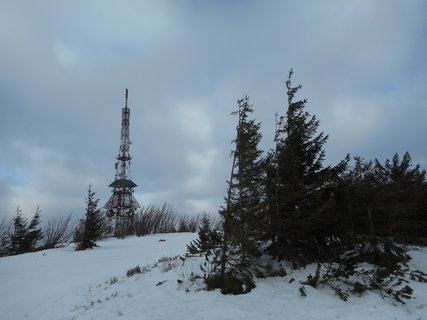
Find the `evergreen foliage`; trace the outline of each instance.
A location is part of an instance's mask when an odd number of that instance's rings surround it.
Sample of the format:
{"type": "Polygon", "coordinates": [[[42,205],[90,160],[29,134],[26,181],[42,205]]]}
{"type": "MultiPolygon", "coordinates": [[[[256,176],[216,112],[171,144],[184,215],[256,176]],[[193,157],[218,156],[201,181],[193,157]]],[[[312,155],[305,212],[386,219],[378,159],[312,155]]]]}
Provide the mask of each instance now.
{"type": "Polygon", "coordinates": [[[342,226],[341,242],[345,244],[345,248],[352,248],[357,254],[359,260],[382,266],[387,263],[393,270],[397,264],[408,260],[404,249],[397,242],[413,243],[422,241],[425,236],[425,214],[427,207],[423,201],[425,194],[425,171],[418,166],[411,168],[410,155],[406,152],[401,163],[397,154],[393,157],[392,161],[386,160],[383,166],[378,160],[372,161],[365,161],[359,157],[354,157],[354,164],[342,176],[342,182],[337,191],[340,195],[337,199],[338,214],[342,215],[346,224],[342,226]]]}
{"type": "Polygon", "coordinates": [[[248,95],[237,101],[239,109],[231,114],[238,116],[237,136],[234,141],[235,145],[235,149],[234,153],[235,159],[233,174],[229,183],[230,189],[230,196],[227,210],[221,212],[226,216],[228,229],[230,235],[229,240],[233,245],[232,253],[235,257],[236,261],[236,267],[241,270],[248,270],[251,257],[259,253],[257,242],[260,233],[262,229],[262,185],[263,173],[260,161],[260,157],[263,152],[257,147],[262,137],[260,131],[260,123],[256,123],[255,120],[247,118],[253,111],[252,105],[250,105],[248,95]]]}
{"type": "Polygon", "coordinates": [[[232,153],[234,158],[227,200],[227,207],[220,212],[224,220],[224,242],[222,257],[221,276],[225,285],[231,283],[227,279],[236,278],[236,283],[252,282],[252,274],[251,269],[256,257],[260,254],[259,241],[262,237],[263,222],[262,207],[263,188],[262,184],[263,174],[260,158],[262,151],[257,147],[263,135],[259,131],[261,125],[248,117],[253,113],[253,108],[249,101],[249,96],[237,100],[238,110],[231,114],[238,117],[238,124],[236,130],[235,149],[232,153]]]}
{"type": "Polygon", "coordinates": [[[30,251],[35,249],[38,243],[43,237],[43,232],[39,225],[41,221],[41,214],[40,216],[41,211],[38,205],[35,212],[35,213],[28,227],[25,238],[24,243],[23,250],[26,252],[30,251]]]}
{"type": "Polygon", "coordinates": [[[43,232],[38,226],[41,220],[40,211],[39,207],[37,207],[34,215],[29,225],[28,220],[22,215],[22,210],[18,207],[16,210],[16,214],[12,221],[12,231],[9,236],[9,240],[8,242],[9,246],[8,250],[11,255],[19,254],[35,250],[38,243],[43,237],[43,232]]]}
{"type": "Polygon", "coordinates": [[[19,254],[25,252],[24,248],[25,248],[26,237],[28,228],[28,223],[27,219],[23,216],[22,211],[19,207],[17,207],[15,216],[13,219],[13,230],[10,236],[10,254],[19,254]]]}
{"type": "Polygon", "coordinates": [[[218,230],[212,229],[210,224],[210,220],[206,213],[204,214],[201,220],[201,225],[198,232],[198,239],[191,241],[187,247],[187,251],[191,254],[195,254],[204,253],[210,254],[212,251],[220,246],[222,239],[221,235],[218,230]]]}
{"type": "MultiPolygon", "coordinates": [[[[361,293],[367,290],[378,290],[383,297],[388,296],[400,302],[411,297],[412,290],[409,286],[401,287],[405,275],[420,274],[408,269],[406,263],[410,259],[402,243],[427,243],[427,193],[426,172],[417,165],[413,166],[408,152],[401,159],[398,154],[382,163],[378,160],[367,161],[357,156],[351,161],[349,155],[336,166],[324,166],[325,153],[324,149],[328,136],[318,131],[319,120],[305,111],[307,100],[295,100],[302,85],[294,87],[290,81],[294,71],[290,70],[285,86],[287,91],[287,110],[284,116],[276,115],[275,148],[261,158],[262,152],[258,147],[261,137],[260,124],[248,119],[253,110],[248,97],[238,100],[238,110],[232,114],[238,116],[238,121],[231,176],[229,181],[225,208],[219,212],[223,219],[222,232],[212,233],[206,224],[199,230],[199,239],[187,246],[190,253],[205,253],[206,261],[203,268],[208,289],[220,288],[223,293],[246,293],[254,287],[253,274],[261,275],[269,274],[262,271],[261,255],[268,255],[290,263],[295,269],[310,263],[318,264],[315,276],[310,276],[304,284],[313,286],[328,285],[342,300],[347,300],[349,294],[341,290],[340,284],[351,285],[354,293],[361,293]],[[360,272],[358,266],[368,262],[372,269],[360,272]]],[[[302,286],[299,293],[306,293],[302,286]]],[[[423,275],[419,281],[426,280],[423,275]]]]}
{"type": "Polygon", "coordinates": [[[319,220],[325,219],[322,215],[322,207],[327,204],[328,197],[324,188],[332,171],[332,167],[324,167],[323,163],[325,156],[324,145],[329,137],[322,132],[317,133],[319,122],[316,117],[309,114],[305,109],[307,99],[295,101],[295,96],[302,87],[301,84],[293,88],[291,80],[294,71],[290,70],[287,81],[285,82],[288,103],[286,115],[276,119],[275,151],[270,153],[267,164],[267,175],[273,180],[268,182],[266,187],[270,194],[266,197],[273,206],[268,210],[270,223],[275,228],[270,234],[272,242],[270,252],[274,255],[291,260],[300,265],[319,258],[321,246],[325,246],[316,234],[323,231],[318,229],[321,225],[319,220]]]}
{"type": "Polygon", "coordinates": [[[421,169],[419,165],[413,166],[410,154],[406,152],[400,161],[398,154],[396,153],[391,160],[387,159],[383,165],[377,160],[375,160],[375,168],[381,188],[379,195],[379,200],[380,204],[377,210],[378,214],[382,219],[380,227],[378,231],[383,236],[393,235],[396,239],[406,243],[417,243],[421,237],[426,237],[427,233],[427,218],[426,185],[425,181],[426,177],[426,171],[421,169]]]}
{"type": "Polygon", "coordinates": [[[254,287],[251,270],[256,257],[260,254],[259,244],[262,237],[262,223],[263,171],[260,157],[263,152],[257,148],[261,139],[260,124],[248,117],[254,111],[248,97],[237,100],[238,110],[231,114],[239,117],[236,129],[235,150],[232,151],[233,161],[226,201],[226,207],[220,211],[223,221],[221,234],[216,230],[210,230],[206,220],[202,220],[202,227],[199,232],[199,239],[192,242],[188,247],[189,253],[205,253],[207,262],[211,264],[206,280],[209,289],[220,288],[223,293],[232,293],[236,294],[250,291],[254,287]]]}
{"type": "Polygon", "coordinates": [[[83,250],[93,248],[96,244],[96,240],[99,240],[101,238],[103,230],[103,216],[101,215],[101,211],[98,207],[99,199],[95,199],[95,193],[92,189],[92,185],[89,185],[87,198],[86,199],[86,211],[85,218],[80,221],[79,225],[76,230],[75,236],[76,244],[76,250],[83,250]]]}

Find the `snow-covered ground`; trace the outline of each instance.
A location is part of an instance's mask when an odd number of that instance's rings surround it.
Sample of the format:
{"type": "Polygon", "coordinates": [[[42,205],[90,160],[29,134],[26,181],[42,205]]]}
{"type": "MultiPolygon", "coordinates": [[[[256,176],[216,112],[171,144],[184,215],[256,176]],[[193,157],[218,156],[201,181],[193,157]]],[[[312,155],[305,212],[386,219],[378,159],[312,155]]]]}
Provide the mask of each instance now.
{"type": "MultiPolygon", "coordinates": [[[[293,272],[284,277],[257,280],[257,286],[250,294],[235,296],[223,295],[218,291],[203,291],[201,280],[189,282],[190,275],[200,273],[200,259],[190,258],[185,261],[169,258],[185,254],[186,246],[197,235],[188,233],[144,236],[140,238],[134,237],[121,240],[112,239],[100,242],[100,248],[78,252],[73,251],[73,246],[10,257],[0,258],[0,319],[74,320],[85,319],[216,319],[290,319],[294,320],[305,319],[427,319],[427,283],[410,282],[410,286],[414,289],[414,297],[404,305],[382,298],[377,293],[367,293],[359,297],[351,295],[347,302],[339,300],[330,289],[314,289],[305,285],[307,296],[302,298],[298,290],[308,274],[314,272],[313,268],[293,272]],[[140,265],[142,273],[127,277],[127,270],[140,265]],[[295,281],[288,283],[292,277],[295,281]]],[[[427,248],[412,250],[410,267],[427,272],[427,248]]]]}

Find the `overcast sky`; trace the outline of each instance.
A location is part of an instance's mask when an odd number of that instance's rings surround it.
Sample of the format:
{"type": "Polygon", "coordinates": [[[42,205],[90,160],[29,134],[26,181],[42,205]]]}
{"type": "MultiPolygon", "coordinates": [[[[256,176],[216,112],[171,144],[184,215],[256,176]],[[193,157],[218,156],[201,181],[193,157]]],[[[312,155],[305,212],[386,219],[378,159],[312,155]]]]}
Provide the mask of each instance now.
{"type": "Polygon", "coordinates": [[[236,100],[248,94],[255,109],[254,117],[262,123],[262,148],[267,151],[272,145],[275,112],[284,114],[286,105],[284,85],[289,68],[295,68],[294,83],[304,85],[299,98],[308,98],[307,110],[321,120],[321,129],[331,136],[326,147],[328,163],[337,163],[349,153],[382,160],[409,151],[415,162],[427,167],[427,1],[364,0],[308,1],[177,1],[82,1],[29,1],[1,0],[0,9],[0,217],[13,215],[18,205],[28,217],[39,204],[45,218],[72,213],[77,217],[82,216],[88,184],[92,183],[102,205],[112,193],[107,186],[114,180],[114,162],[119,149],[121,115],[125,88],[129,88],[129,105],[131,109],[132,179],[139,186],[134,190],[141,205],[168,203],[181,212],[194,213],[204,211],[216,212],[223,201],[231,165],[230,153],[236,120],[229,115],[236,107],[236,100]]]}

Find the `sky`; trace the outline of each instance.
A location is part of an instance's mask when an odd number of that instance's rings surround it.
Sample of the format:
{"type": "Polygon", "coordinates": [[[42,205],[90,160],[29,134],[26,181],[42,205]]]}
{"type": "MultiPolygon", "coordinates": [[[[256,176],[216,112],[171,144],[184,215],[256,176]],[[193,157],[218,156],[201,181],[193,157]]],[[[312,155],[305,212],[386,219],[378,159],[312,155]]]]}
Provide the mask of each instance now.
{"type": "Polygon", "coordinates": [[[119,150],[121,117],[125,88],[129,89],[131,152],[133,157],[131,178],[137,185],[135,196],[141,205],[160,205],[166,202],[181,213],[216,212],[223,203],[231,167],[230,152],[235,133],[236,119],[229,114],[236,109],[236,100],[248,95],[255,109],[254,118],[262,123],[262,149],[266,151],[273,146],[274,113],[285,114],[287,101],[284,85],[289,69],[294,68],[293,83],[304,85],[297,98],[308,98],[307,110],[321,121],[319,129],[329,135],[326,164],[336,164],[348,154],[382,160],[409,151],[414,163],[427,167],[427,1],[362,0],[288,1],[241,1],[237,0],[199,1],[127,0],[111,1],[1,0],[0,6],[0,218],[13,216],[18,205],[26,216],[32,216],[38,204],[45,219],[72,213],[76,218],[83,216],[88,185],[92,184],[102,206],[112,193],[108,186],[114,179],[114,163],[119,150]]]}

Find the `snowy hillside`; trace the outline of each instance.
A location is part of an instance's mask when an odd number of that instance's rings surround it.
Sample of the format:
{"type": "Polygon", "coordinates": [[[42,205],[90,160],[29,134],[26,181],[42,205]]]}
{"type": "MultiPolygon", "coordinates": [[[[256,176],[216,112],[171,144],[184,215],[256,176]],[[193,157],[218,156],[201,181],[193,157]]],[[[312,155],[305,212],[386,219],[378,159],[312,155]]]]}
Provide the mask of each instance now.
{"type": "MultiPolygon", "coordinates": [[[[188,233],[155,235],[121,240],[111,239],[99,243],[101,247],[91,250],[76,252],[70,247],[0,258],[0,319],[18,320],[23,319],[68,319],[207,319],[293,319],[427,319],[427,284],[414,282],[410,284],[414,291],[414,298],[404,305],[382,298],[377,293],[367,293],[360,297],[351,296],[347,302],[339,300],[331,290],[306,287],[307,297],[301,297],[298,291],[300,283],[314,268],[310,268],[292,273],[288,270],[288,276],[258,280],[256,288],[248,294],[237,296],[224,296],[219,291],[201,291],[203,281],[189,282],[190,275],[200,273],[200,259],[192,258],[184,261],[172,258],[185,253],[186,245],[197,235],[188,233]],[[140,272],[128,277],[127,271],[140,265],[140,272]]],[[[427,248],[410,251],[412,268],[427,272],[427,248]]]]}

